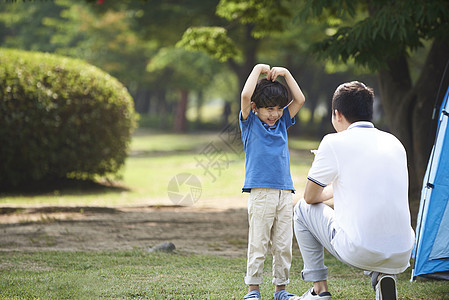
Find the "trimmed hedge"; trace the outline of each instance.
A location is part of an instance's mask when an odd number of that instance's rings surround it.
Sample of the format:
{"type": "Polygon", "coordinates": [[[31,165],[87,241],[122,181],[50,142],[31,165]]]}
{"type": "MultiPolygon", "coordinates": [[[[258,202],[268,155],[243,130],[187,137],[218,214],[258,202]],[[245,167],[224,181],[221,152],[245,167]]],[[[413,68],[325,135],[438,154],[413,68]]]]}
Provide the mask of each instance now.
{"type": "Polygon", "coordinates": [[[82,61],[46,53],[29,52],[9,49],[0,49],[0,186],[16,186],[38,181],[68,178],[93,178],[96,174],[101,176],[117,172],[124,163],[126,157],[131,134],[136,122],[132,99],[125,87],[114,78],[97,68],[82,61]]]}

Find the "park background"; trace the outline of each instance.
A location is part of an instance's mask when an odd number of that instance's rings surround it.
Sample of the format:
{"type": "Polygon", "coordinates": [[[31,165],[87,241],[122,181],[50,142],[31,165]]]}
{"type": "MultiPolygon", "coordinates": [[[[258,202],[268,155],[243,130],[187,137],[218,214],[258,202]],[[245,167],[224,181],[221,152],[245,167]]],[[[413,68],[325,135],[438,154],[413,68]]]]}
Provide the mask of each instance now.
{"type": "MultiPolygon", "coordinates": [[[[375,125],[398,136],[406,147],[409,157],[412,218],[416,217],[420,187],[433,139],[432,111],[439,101],[444,69],[449,57],[448,33],[449,4],[445,1],[174,1],[2,1],[0,8],[0,47],[46,53],[79,59],[102,70],[117,79],[132,96],[136,126],[131,126],[127,157],[119,169],[109,173],[72,175],[56,180],[26,181],[14,186],[4,186],[0,196],[3,236],[1,242],[1,296],[5,298],[129,298],[220,299],[241,298],[246,290],[242,282],[246,244],[246,195],[240,192],[244,177],[244,158],[239,137],[237,120],[241,87],[253,66],[260,62],[289,69],[305,93],[306,101],[289,133],[292,175],[297,191],[294,197],[295,203],[301,196],[313,156],[310,152],[325,134],[332,132],[329,106],[332,93],[341,82],[359,79],[376,90],[375,125]],[[177,255],[146,252],[148,248],[166,240],[175,242],[177,255]]],[[[372,297],[367,278],[339,264],[329,257],[328,262],[334,275],[333,298],[356,299],[372,297]]],[[[448,297],[447,283],[425,281],[408,284],[407,273],[401,277],[399,294],[408,299],[435,299],[448,297]]],[[[296,248],[291,287],[298,293],[306,290],[308,286],[297,277],[302,264],[296,248]]],[[[271,291],[268,280],[264,292],[271,291]]],[[[267,279],[271,271],[267,262],[267,279]]]]}

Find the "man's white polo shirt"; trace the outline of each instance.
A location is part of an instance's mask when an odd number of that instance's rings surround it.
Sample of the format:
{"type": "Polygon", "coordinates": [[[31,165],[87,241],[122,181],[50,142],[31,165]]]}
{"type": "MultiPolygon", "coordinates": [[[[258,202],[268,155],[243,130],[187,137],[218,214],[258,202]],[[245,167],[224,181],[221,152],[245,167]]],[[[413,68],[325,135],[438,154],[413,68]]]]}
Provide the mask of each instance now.
{"type": "Polygon", "coordinates": [[[332,242],[333,246],[344,261],[362,269],[392,274],[403,272],[409,265],[410,254],[413,246],[414,234],[411,226],[408,199],[408,177],[406,151],[397,138],[390,134],[376,129],[371,122],[355,122],[342,132],[326,135],[321,142],[308,175],[308,179],[324,187],[329,184],[333,184],[336,233],[332,242]]]}

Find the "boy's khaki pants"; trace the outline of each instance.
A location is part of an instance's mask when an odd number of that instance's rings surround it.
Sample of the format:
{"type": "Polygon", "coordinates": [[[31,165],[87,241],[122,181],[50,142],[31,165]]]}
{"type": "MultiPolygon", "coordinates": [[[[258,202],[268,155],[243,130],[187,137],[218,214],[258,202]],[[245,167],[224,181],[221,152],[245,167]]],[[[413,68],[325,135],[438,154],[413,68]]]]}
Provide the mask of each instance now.
{"type": "Polygon", "coordinates": [[[278,285],[285,285],[289,283],[289,270],[291,265],[292,255],[292,238],[293,234],[292,221],[293,208],[292,205],[292,190],[266,189],[252,189],[249,198],[248,204],[249,226],[247,272],[245,279],[246,285],[259,285],[263,283],[262,277],[264,261],[271,241],[271,250],[273,257],[273,284],[278,285]]]}

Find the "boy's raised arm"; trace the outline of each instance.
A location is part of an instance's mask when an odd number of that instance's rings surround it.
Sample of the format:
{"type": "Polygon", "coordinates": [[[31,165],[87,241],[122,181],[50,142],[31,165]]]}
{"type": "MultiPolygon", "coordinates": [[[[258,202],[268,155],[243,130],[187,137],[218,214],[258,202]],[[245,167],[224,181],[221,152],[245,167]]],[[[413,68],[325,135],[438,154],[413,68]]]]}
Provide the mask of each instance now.
{"type": "Polygon", "coordinates": [[[296,114],[297,114],[299,110],[305,102],[305,97],[296,81],[291,74],[286,68],[280,67],[273,67],[271,70],[271,80],[276,80],[277,76],[283,76],[289,88],[293,98],[292,102],[288,106],[289,112],[292,119],[296,114]]]}
{"type": "Polygon", "coordinates": [[[259,78],[260,74],[267,74],[267,78],[270,79],[270,66],[265,64],[259,64],[254,67],[252,71],[248,77],[241,93],[241,102],[242,120],[246,120],[250,112],[251,106],[251,99],[259,78]]]}

